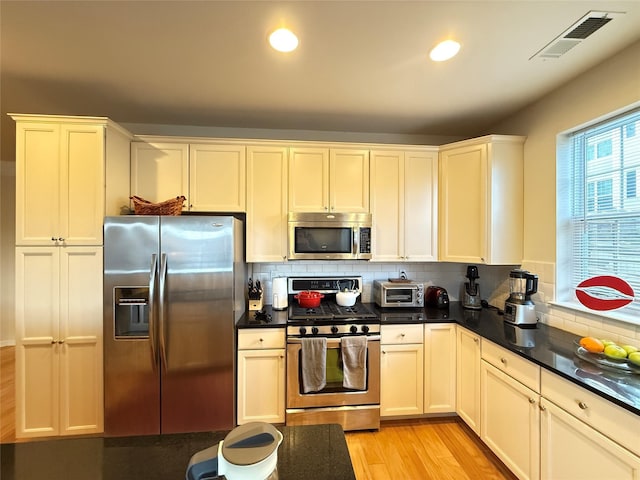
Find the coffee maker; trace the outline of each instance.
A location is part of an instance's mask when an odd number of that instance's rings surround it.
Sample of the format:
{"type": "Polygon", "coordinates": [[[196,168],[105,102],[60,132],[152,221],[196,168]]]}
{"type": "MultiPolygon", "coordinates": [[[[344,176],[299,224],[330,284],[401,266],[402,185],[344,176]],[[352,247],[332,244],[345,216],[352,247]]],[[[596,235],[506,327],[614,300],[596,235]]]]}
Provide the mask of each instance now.
{"type": "Polygon", "coordinates": [[[469,280],[468,282],[464,282],[462,292],[462,304],[463,308],[477,310],[482,309],[479,287],[475,280],[479,278],[478,271],[478,267],[471,265],[467,267],[467,272],[466,276],[469,280]]]}
{"type": "Polygon", "coordinates": [[[505,303],[504,317],[504,321],[520,326],[536,327],[537,317],[535,310],[535,306],[530,297],[537,292],[538,276],[525,270],[515,269],[510,272],[509,281],[510,295],[505,303]]]}

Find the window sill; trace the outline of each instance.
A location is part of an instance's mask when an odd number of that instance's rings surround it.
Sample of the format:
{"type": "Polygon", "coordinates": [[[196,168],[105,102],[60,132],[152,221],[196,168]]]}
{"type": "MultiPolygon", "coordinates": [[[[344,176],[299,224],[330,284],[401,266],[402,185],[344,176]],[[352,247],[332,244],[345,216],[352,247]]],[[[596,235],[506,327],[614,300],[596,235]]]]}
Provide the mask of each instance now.
{"type": "Polygon", "coordinates": [[[552,306],[572,311],[572,313],[579,314],[583,314],[601,319],[617,321],[633,325],[640,325],[640,317],[638,314],[617,312],[609,312],[605,313],[592,310],[585,307],[580,304],[572,302],[551,301],[547,303],[552,306]]]}

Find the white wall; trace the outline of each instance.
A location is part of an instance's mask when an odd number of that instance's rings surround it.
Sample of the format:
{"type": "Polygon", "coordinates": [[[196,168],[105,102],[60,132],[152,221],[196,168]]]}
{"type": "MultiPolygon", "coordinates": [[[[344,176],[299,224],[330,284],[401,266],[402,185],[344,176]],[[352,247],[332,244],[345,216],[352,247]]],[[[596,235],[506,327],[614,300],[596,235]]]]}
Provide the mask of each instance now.
{"type": "Polygon", "coordinates": [[[581,335],[594,335],[637,344],[640,340],[640,327],[616,321],[600,315],[578,314],[570,310],[551,306],[545,303],[554,299],[555,277],[555,259],[556,219],[555,203],[556,136],[562,132],[640,102],[640,41],[605,62],[578,77],[512,117],[494,126],[492,132],[526,135],[524,177],[525,204],[524,209],[524,267],[541,275],[540,282],[543,287],[537,303],[543,313],[543,321],[581,335]]]}

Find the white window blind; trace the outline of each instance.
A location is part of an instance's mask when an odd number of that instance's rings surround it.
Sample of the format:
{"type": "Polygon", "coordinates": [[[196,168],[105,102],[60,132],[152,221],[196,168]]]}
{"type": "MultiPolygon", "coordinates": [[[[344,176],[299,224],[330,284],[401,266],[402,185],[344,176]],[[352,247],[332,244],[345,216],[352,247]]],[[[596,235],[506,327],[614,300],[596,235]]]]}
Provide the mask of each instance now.
{"type": "Polygon", "coordinates": [[[603,313],[622,313],[626,316],[637,316],[640,312],[640,198],[636,180],[640,175],[640,108],[627,113],[570,134],[567,145],[571,152],[562,159],[564,164],[558,166],[559,180],[569,184],[562,185],[558,184],[559,238],[558,246],[559,268],[567,267],[567,272],[559,272],[559,292],[564,292],[563,300],[577,303],[575,290],[581,282],[597,276],[610,276],[622,279],[632,287],[635,295],[628,295],[606,283],[588,287],[588,294],[601,300],[627,299],[632,300],[628,305],[611,310],[601,309],[603,313]]]}

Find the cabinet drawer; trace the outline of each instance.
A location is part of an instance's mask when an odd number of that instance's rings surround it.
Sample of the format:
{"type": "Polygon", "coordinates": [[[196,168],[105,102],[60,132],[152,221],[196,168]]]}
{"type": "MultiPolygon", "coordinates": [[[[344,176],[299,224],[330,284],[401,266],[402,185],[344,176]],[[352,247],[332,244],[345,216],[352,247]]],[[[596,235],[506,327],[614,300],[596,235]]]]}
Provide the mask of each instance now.
{"type": "Polygon", "coordinates": [[[481,355],[483,359],[537,393],[540,393],[540,367],[537,365],[493,343],[483,339],[482,344],[482,351],[481,355]]]}
{"type": "Polygon", "coordinates": [[[543,369],[541,377],[541,395],[572,415],[636,454],[640,456],[640,442],[638,442],[638,432],[640,432],[640,417],[573,383],[543,369]]]}
{"type": "Polygon", "coordinates": [[[383,325],[381,328],[381,344],[423,344],[423,324],[410,324],[408,325],[383,325]]]}
{"type": "Polygon", "coordinates": [[[285,348],[285,333],[284,329],[274,328],[264,328],[260,329],[240,329],[238,335],[238,350],[253,349],[285,348]]]}

